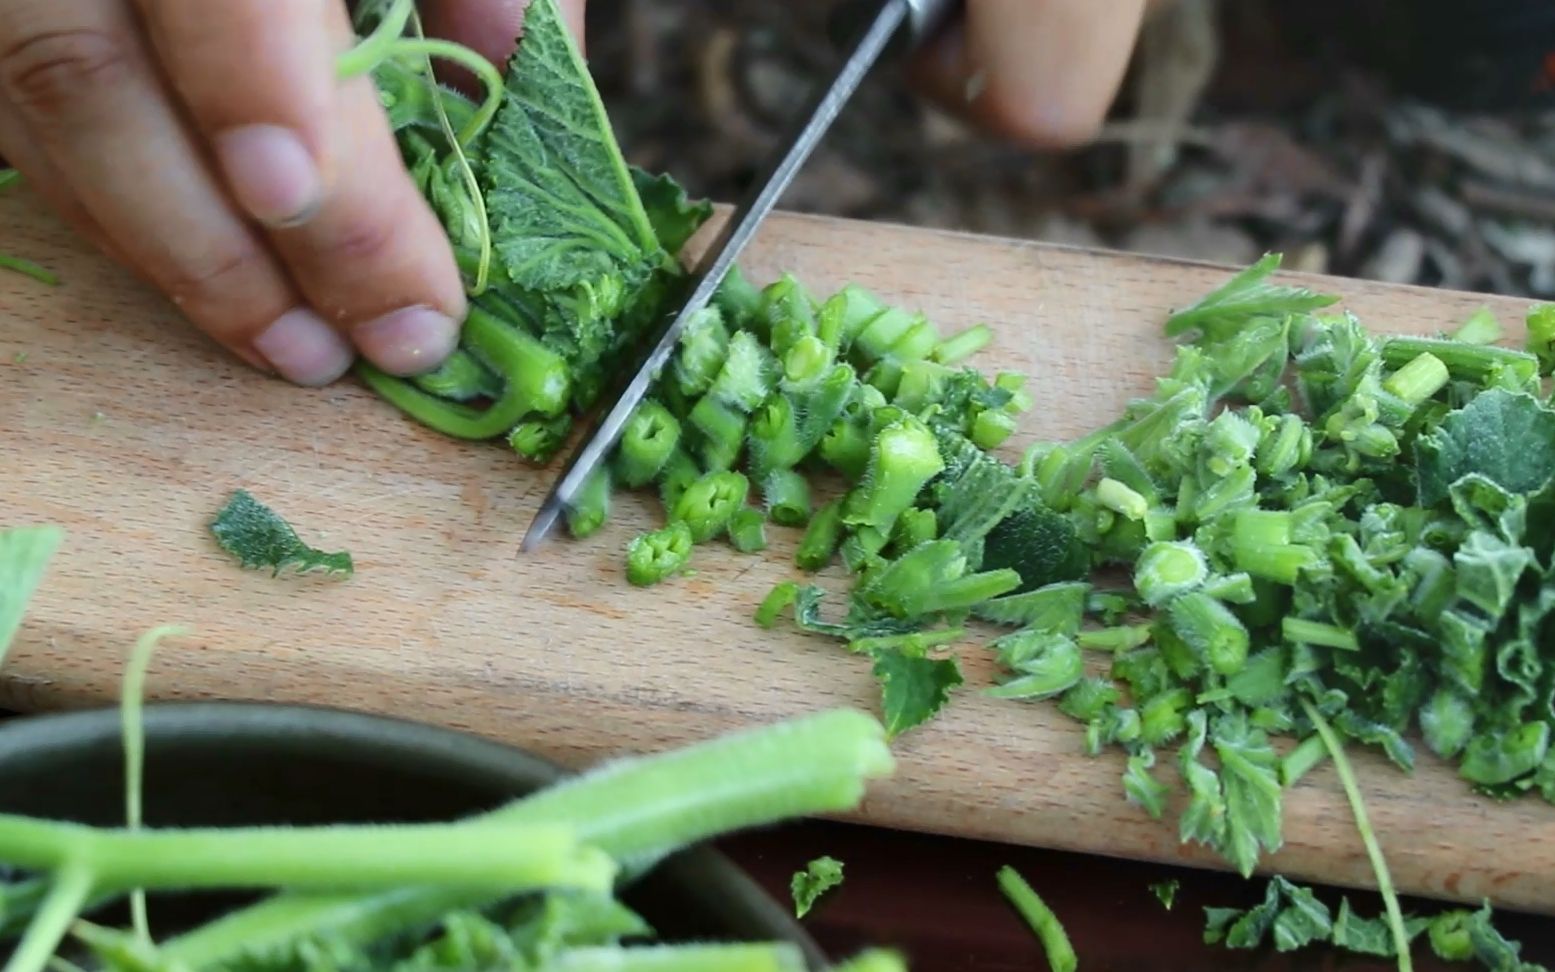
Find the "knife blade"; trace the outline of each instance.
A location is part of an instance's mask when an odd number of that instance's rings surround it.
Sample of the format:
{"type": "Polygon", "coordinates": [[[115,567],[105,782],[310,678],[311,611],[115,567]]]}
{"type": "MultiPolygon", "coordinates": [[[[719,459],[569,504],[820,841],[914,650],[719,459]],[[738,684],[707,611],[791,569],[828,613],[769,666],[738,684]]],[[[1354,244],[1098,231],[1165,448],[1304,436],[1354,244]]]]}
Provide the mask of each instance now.
{"type": "Polygon", "coordinates": [[[637,407],[650,390],[676,346],[687,321],[704,308],[790,183],[872,67],[904,37],[918,41],[934,32],[956,5],[950,0],[882,0],[864,18],[853,44],[832,80],[818,94],[746,198],[727,221],[692,272],[689,295],[661,329],[630,380],[620,390],[609,408],[602,411],[543,501],[520,545],[526,553],[540,544],[574,502],[588,480],[608,458],[637,407]]]}

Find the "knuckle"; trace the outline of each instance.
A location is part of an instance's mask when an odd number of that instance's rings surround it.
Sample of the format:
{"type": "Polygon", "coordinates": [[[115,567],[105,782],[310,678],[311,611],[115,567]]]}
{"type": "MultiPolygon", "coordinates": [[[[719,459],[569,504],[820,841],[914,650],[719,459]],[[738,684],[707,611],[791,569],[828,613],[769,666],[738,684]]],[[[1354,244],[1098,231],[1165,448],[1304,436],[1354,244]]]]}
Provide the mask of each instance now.
{"type": "Polygon", "coordinates": [[[267,257],[254,243],[237,243],[229,246],[214,248],[198,255],[186,257],[168,271],[161,285],[169,298],[177,305],[208,305],[224,303],[231,294],[252,292],[251,279],[267,266],[267,257]]]}
{"type": "Polygon", "coordinates": [[[329,261],[345,264],[369,265],[385,262],[391,255],[397,244],[400,220],[389,212],[377,213],[367,210],[346,215],[338,226],[322,234],[319,243],[320,254],[329,261]]]}
{"type": "Polygon", "coordinates": [[[133,41],[117,31],[92,26],[40,31],[14,40],[0,48],[0,90],[16,107],[38,118],[66,122],[77,118],[83,109],[96,101],[99,92],[118,84],[133,70],[133,41]]]}

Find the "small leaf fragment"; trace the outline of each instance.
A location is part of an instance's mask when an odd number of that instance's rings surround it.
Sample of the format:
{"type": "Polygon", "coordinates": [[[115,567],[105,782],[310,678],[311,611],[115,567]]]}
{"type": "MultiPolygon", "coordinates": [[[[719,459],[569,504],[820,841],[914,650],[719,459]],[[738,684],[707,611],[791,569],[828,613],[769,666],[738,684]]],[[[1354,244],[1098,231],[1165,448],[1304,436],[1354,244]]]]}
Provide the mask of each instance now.
{"type": "Polygon", "coordinates": [[[289,567],[301,573],[319,570],[351,576],[355,570],[350,552],[323,552],[304,543],[288,522],[241,488],[233,493],[228,502],[209,526],[221,548],[236,557],[245,569],[271,568],[273,577],[289,567]]]}

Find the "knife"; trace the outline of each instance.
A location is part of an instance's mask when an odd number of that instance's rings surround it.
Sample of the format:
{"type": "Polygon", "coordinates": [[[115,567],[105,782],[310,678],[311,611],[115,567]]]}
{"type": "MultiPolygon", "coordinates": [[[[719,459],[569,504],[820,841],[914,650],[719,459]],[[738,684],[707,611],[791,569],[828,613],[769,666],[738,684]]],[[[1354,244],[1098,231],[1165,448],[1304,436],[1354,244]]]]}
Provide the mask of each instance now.
{"type": "Polygon", "coordinates": [[[952,0],[876,0],[845,5],[834,24],[857,23],[856,33],[848,54],[830,84],[821,91],[746,198],[728,220],[691,275],[689,296],[667,321],[629,382],[622,386],[612,405],[596,420],[543,501],[522,542],[520,550],[528,552],[541,543],[572,504],[590,477],[609,457],[632,414],[653,385],[676,346],[687,321],[706,306],[764,220],[864,78],[886,51],[918,43],[932,35],[958,5],[952,0]]]}

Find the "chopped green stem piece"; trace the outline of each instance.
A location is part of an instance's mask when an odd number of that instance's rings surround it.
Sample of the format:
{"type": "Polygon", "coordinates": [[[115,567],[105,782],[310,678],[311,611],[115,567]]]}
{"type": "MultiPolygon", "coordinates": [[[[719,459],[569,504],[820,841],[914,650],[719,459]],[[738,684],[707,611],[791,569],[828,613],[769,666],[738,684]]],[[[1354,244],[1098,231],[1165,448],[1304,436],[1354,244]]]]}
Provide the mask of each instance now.
{"type": "Polygon", "coordinates": [[[1285,640],[1293,643],[1314,645],[1347,651],[1358,651],[1360,646],[1355,631],[1328,623],[1288,616],[1281,621],[1282,633],[1285,640]]]}
{"type": "Polygon", "coordinates": [[[931,353],[932,360],[944,364],[954,364],[969,357],[982,349],[992,341],[993,335],[992,329],[987,324],[978,324],[940,342],[931,353]]]}
{"type": "Polygon", "coordinates": [[[1078,960],[1067,935],[1057,917],[1023,877],[1013,867],[1005,866],[998,872],[997,881],[1001,890],[1042,943],[1050,969],[1054,972],[1076,972],[1078,960]]]}
{"type": "Polygon", "coordinates": [[[798,526],[808,522],[812,509],[809,482],[803,475],[791,469],[780,469],[771,473],[762,484],[763,497],[770,517],[774,523],[785,526],[798,526]]]}
{"type": "Polygon", "coordinates": [[[706,395],[745,413],[753,411],[765,400],[773,388],[775,363],[771,352],[761,345],[755,335],[747,331],[738,331],[733,334],[729,343],[728,354],[718,375],[706,395]]]}
{"type": "Polygon", "coordinates": [[[763,628],[769,629],[773,627],[781,613],[796,601],[800,586],[792,581],[783,581],[773,587],[758,606],[754,617],[757,624],[763,628]]]}
{"type": "Polygon", "coordinates": [[[1495,314],[1487,307],[1480,307],[1451,335],[1453,341],[1466,344],[1485,345],[1494,344],[1502,335],[1502,328],[1495,314]]]}
{"type": "Polygon", "coordinates": [[[820,441],[819,449],[821,458],[850,481],[858,481],[863,475],[870,459],[870,440],[867,429],[845,417],[837,421],[820,441]]]}
{"type": "Polygon", "coordinates": [[[609,514],[612,486],[609,466],[602,465],[586,480],[572,504],[566,511],[566,518],[569,531],[574,538],[582,538],[592,535],[602,527],[609,514]]]}
{"type": "Polygon", "coordinates": [[[1112,653],[1123,653],[1147,644],[1152,639],[1152,627],[1147,624],[1108,627],[1081,631],[1076,637],[1077,643],[1081,648],[1112,653]]]}
{"type": "Polygon", "coordinates": [[[731,471],[716,471],[708,473],[689,485],[673,507],[673,519],[685,522],[695,542],[700,543],[713,539],[726,529],[734,513],[744,505],[750,485],[743,474],[731,471]]]}
{"type": "Polygon", "coordinates": [[[1376,878],[1379,892],[1383,899],[1389,928],[1392,935],[1399,972],[1410,972],[1412,964],[1410,953],[1410,938],[1406,931],[1398,898],[1380,845],[1372,828],[1358,784],[1340,739],[1316,707],[1308,699],[1300,699],[1302,709],[1313,724],[1333,761],[1376,878]]]}
{"type": "Polygon", "coordinates": [[[674,378],[681,392],[689,397],[705,394],[717,376],[728,353],[729,335],[722,316],[716,308],[704,308],[689,319],[682,335],[674,370],[674,378]]]}
{"type": "Polygon", "coordinates": [[[19,171],[13,168],[0,169],[0,189],[4,189],[12,185],[19,183],[21,178],[19,171]]]}
{"type": "Polygon", "coordinates": [[[1313,734],[1302,741],[1282,758],[1280,773],[1282,786],[1288,788],[1292,786],[1328,756],[1327,746],[1321,735],[1313,734]]]}
{"type": "Polygon", "coordinates": [[[1540,363],[1540,373],[1547,374],[1555,369],[1555,303],[1539,305],[1531,309],[1526,318],[1526,350],[1537,357],[1540,363]]]}
{"type": "Polygon", "coordinates": [[[953,644],[966,636],[966,629],[959,627],[912,632],[902,634],[865,636],[848,641],[848,650],[856,654],[874,654],[889,649],[895,650],[909,656],[923,656],[931,649],[953,644]]]}
{"type": "Polygon", "coordinates": [[[973,420],[970,432],[970,439],[980,448],[987,450],[995,449],[1004,442],[1016,431],[1017,425],[1015,417],[1005,412],[990,410],[981,411],[973,420]]]}
{"type": "Polygon", "coordinates": [[[673,450],[660,472],[658,478],[661,502],[666,509],[672,510],[680,500],[686,489],[701,477],[703,471],[683,448],[673,450]]]}
{"type": "Polygon", "coordinates": [[[730,540],[735,549],[743,553],[759,552],[766,549],[768,542],[765,531],[766,517],[760,510],[747,507],[739,510],[731,517],[729,528],[730,540]]]}
{"type": "Polygon", "coordinates": [[[1423,352],[1383,381],[1383,389],[1412,406],[1431,398],[1447,384],[1450,378],[1447,366],[1436,356],[1428,352],[1423,352]]]}
{"type": "Polygon", "coordinates": [[[1249,633],[1239,618],[1221,602],[1201,592],[1192,592],[1179,597],[1170,604],[1168,612],[1173,632],[1206,661],[1215,672],[1230,676],[1240,670],[1246,661],[1249,645],[1249,633]]]}
{"type": "Polygon", "coordinates": [[[898,554],[905,553],[920,545],[938,538],[938,517],[933,509],[912,507],[906,510],[898,517],[895,532],[892,541],[898,554]]]}
{"type": "Polygon", "coordinates": [[[1237,568],[1252,575],[1288,585],[1294,584],[1301,571],[1315,564],[1319,558],[1310,547],[1292,543],[1293,518],[1289,512],[1254,509],[1245,509],[1237,512],[1233,527],[1233,553],[1237,568]]]}
{"type": "Polygon", "coordinates": [[[798,566],[807,571],[819,571],[829,564],[836,551],[842,537],[842,499],[825,504],[815,511],[797,547],[795,559],[798,566]]]}
{"type": "Polygon", "coordinates": [[[638,586],[650,586],[683,571],[689,561],[693,545],[691,528],[684,522],[676,520],[659,530],[640,534],[628,545],[626,573],[629,583],[638,586]]]}
{"type": "Polygon", "coordinates": [[[728,470],[734,466],[744,442],[748,419],[743,411],[715,397],[710,393],[699,401],[687,417],[690,425],[700,433],[698,441],[703,467],[712,470],[728,470]]]}
{"type": "Polygon", "coordinates": [[[869,526],[888,534],[898,516],[913,504],[925,484],[944,469],[934,434],[921,422],[910,417],[904,417],[899,421],[882,429],[875,441],[863,479],[846,498],[842,521],[849,526],[869,526]]]}
{"type": "Polygon", "coordinates": [[[753,414],[749,427],[750,467],[752,475],[763,482],[774,472],[791,468],[803,459],[806,451],[800,437],[797,417],[792,403],[786,395],[776,395],[753,414]]]}
{"type": "Polygon", "coordinates": [[[616,462],[617,471],[624,485],[630,488],[637,488],[650,482],[659,474],[679,443],[681,435],[681,424],[662,404],[650,399],[637,408],[623,431],[616,462]]]}
{"type": "Polygon", "coordinates": [[[783,357],[784,379],[794,384],[805,384],[820,378],[833,362],[832,350],[816,336],[807,334],[798,339],[783,357]]]}
{"type": "Polygon", "coordinates": [[[546,462],[558,452],[565,443],[572,427],[572,418],[565,414],[552,419],[538,419],[521,422],[510,431],[507,438],[509,446],[520,456],[537,463],[546,462]]]}
{"type": "Polygon", "coordinates": [[[1149,510],[1149,503],[1143,495],[1121,482],[1111,478],[1103,478],[1098,483],[1096,489],[1097,500],[1105,507],[1135,521],[1143,520],[1149,510]]]}
{"type": "Polygon", "coordinates": [[[1145,548],[1135,566],[1134,585],[1141,598],[1149,605],[1158,606],[1178,595],[1200,587],[1208,578],[1208,565],[1202,552],[1191,542],[1156,542],[1145,548]]]}
{"type": "Polygon", "coordinates": [[[0,270],[8,270],[22,275],[49,286],[56,286],[61,282],[57,275],[35,262],[0,252],[0,270]]]}

